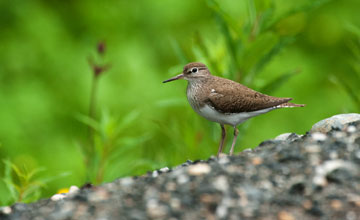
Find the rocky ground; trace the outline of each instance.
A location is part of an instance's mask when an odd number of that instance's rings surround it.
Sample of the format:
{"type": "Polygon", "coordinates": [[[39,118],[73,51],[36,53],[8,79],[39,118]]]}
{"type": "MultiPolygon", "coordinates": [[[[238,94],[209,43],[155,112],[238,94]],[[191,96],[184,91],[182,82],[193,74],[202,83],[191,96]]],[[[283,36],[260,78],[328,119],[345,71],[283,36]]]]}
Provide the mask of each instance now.
{"type": "Polygon", "coordinates": [[[341,116],[317,123],[310,132],[302,136],[294,134],[283,134],[272,140],[265,141],[253,150],[248,150],[231,157],[223,155],[220,159],[212,158],[206,161],[189,161],[173,169],[165,168],[149,173],[143,177],[124,178],[96,187],[91,186],[69,193],[65,198],[55,197],[30,204],[16,204],[10,207],[2,207],[0,219],[34,219],[38,220],[47,219],[113,219],[258,219],[267,220],[276,219],[280,220],[311,219],[336,219],[355,220],[360,219],[360,118],[358,114],[341,116]]]}

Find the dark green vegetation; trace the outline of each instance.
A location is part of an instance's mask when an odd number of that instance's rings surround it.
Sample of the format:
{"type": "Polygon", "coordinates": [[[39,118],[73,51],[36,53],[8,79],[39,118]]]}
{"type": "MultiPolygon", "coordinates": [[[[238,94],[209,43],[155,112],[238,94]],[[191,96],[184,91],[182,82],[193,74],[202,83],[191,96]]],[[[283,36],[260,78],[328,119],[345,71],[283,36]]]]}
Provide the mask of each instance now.
{"type": "Polygon", "coordinates": [[[45,1],[6,1],[0,1],[0,158],[9,162],[0,164],[0,172],[4,180],[0,182],[0,205],[8,204],[17,200],[30,201],[40,196],[49,196],[61,188],[73,185],[81,185],[90,180],[95,183],[112,180],[124,175],[139,175],[151,169],[179,164],[188,159],[205,159],[216,153],[220,136],[220,129],[217,124],[209,122],[195,114],[187,102],[185,94],[186,82],[180,81],[164,85],[161,81],[180,72],[187,62],[198,61],[205,62],[213,73],[239,81],[250,87],[274,96],[293,97],[295,102],[307,104],[306,108],[280,110],[252,119],[241,126],[241,131],[236,150],[253,147],[264,140],[285,132],[304,133],[314,123],[333,114],[360,111],[360,66],[360,2],[356,0],[336,1],[316,0],[289,1],[281,0],[237,1],[173,1],[45,1]],[[92,64],[111,65],[97,80],[94,107],[94,120],[88,117],[93,76],[93,71],[89,64],[89,56],[94,59],[92,64]],[[101,40],[105,41],[107,46],[104,55],[98,56],[95,45],[101,40]],[[88,124],[93,129],[89,132],[88,124]]]}

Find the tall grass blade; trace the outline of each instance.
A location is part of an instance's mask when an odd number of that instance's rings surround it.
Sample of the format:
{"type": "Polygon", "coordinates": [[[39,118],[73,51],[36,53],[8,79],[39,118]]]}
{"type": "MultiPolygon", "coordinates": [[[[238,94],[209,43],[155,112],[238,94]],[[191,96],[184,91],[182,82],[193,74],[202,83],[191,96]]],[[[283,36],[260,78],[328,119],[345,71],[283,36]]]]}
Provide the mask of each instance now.
{"type": "Polygon", "coordinates": [[[210,69],[213,69],[216,73],[220,72],[219,66],[218,65],[216,61],[212,58],[208,48],[205,44],[205,43],[199,32],[196,32],[194,36],[195,43],[199,48],[202,53],[203,53],[204,57],[206,57],[210,64],[210,69]]]}
{"type": "Polygon", "coordinates": [[[232,37],[229,29],[227,25],[219,13],[216,16],[216,20],[220,28],[220,30],[222,34],[224,37],[227,49],[230,55],[230,67],[229,65],[230,73],[230,77],[233,78],[234,78],[234,74],[239,70],[239,66],[237,62],[237,55],[236,46],[234,41],[232,37]]]}
{"type": "Polygon", "coordinates": [[[354,34],[358,37],[360,38],[360,28],[357,26],[351,23],[345,23],[345,28],[350,32],[354,34]]]}
{"type": "Polygon", "coordinates": [[[277,23],[283,19],[288,17],[297,13],[304,12],[309,12],[324,5],[325,4],[330,2],[334,0],[315,0],[313,1],[308,1],[308,3],[294,8],[288,11],[276,18],[269,22],[266,28],[266,29],[270,29],[274,27],[277,23]]]}
{"type": "Polygon", "coordinates": [[[74,117],[80,122],[92,128],[96,131],[99,131],[100,127],[99,123],[94,119],[86,115],[82,114],[76,114],[74,117]]]}
{"type": "Polygon", "coordinates": [[[255,25],[257,18],[257,14],[255,5],[254,0],[247,0],[247,9],[249,16],[248,15],[249,19],[249,26],[253,27],[255,25]]]}
{"type": "Polygon", "coordinates": [[[331,80],[332,81],[341,86],[345,91],[348,95],[353,101],[359,110],[360,110],[360,97],[359,95],[354,89],[349,86],[347,82],[340,77],[338,77],[334,75],[332,75],[331,80]]]}
{"type": "Polygon", "coordinates": [[[185,52],[181,47],[179,43],[174,39],[172,39],[171,42],[171,44],[176,56],[181,64],[186,64],[190,62],[188,57],[187,56],[185,52]]]}
{"type": "Polygon", "coordinates": [[[252,82],[256,75],[260,73],[267,64],[282,51],[283,47],[284,48],[295,41],[295,38],[293,37],[287,37],[279,39],[278,43],[267,53],[263,56],[260,59],[250,71],[245,78],[245,84],[249,84],[252,82]]]}
{"type": "Polygon", "coordinates": [[[261,92],[266,94],[270,94],[277,90],[278,89],[284,84],[288,81],[294,76],[300,72],[300,70],[296,69],[298,70],[293,70],[285,73],[276,78],[272,81],[271,81],[259,90],[261,91],[261,92]]]}
{"type": "Polygon", "coordinates": [[[207,0],[206,2],[209,8],[216,14],[222,17],[222,18],[227,25],[238,35],[240,35],[242,32],[237,23],[229,14],[222,9],[221,8],[218,2],[214,0],[207,0]]]}

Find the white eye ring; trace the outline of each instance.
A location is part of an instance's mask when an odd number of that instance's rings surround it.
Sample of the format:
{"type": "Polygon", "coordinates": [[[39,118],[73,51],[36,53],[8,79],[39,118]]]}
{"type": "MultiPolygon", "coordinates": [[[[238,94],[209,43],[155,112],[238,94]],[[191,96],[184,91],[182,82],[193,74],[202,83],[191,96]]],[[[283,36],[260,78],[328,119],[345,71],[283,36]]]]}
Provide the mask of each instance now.
{"type": "Polygon", "coordinates": [[[191,73],[195,73],[198,72],[198,68],[195,67],[191,69],[191,73]]]}

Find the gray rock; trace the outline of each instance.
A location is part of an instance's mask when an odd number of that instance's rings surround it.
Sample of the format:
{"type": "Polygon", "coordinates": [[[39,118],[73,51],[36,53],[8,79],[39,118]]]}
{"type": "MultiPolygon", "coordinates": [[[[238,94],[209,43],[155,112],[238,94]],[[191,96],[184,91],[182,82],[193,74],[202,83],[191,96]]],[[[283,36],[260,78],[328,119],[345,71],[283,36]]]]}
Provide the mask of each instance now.
{"type": "Polygon", "coordinates": [[[339,114],[326,119],[320,121],[313,125],[311,131],[309,132],[319,132],[326,133],[333,129],[343,130],[345,124],[351,123],[356,121],[360,121],[360,114],[354,113],[350,113],[348,114],[339,114]]]}
{"type": "Polygon", "coordinates": [[[276,137],[275,138],[274,140],[284,141],[288,139],[287,138],[293,133],[284,133],[282,134],[281,134],[276,137]]]}
{"type": "Polygon", "coordinates": [[[265,219],[269,220],[302,219],[318,220],[339,219],[360,219],[360,121],[352,123],[353,128],[322,133],[316,132],[302,136],[286,135],[285,140],[276,140],[264,141],[261,146],[251,151],[243,152],[235,156],[223,155],[220,159],[211,158],[207,160],[190,161],[173,168],[158,170],[136,178],[127,177],[113,182],[96,186],[83,187],[65,198],[55,201],[48,199],[29,204],[17,203],[10,207],[4,207],[0,209],[0,220],[22,220],[37,219],[56,220],[75,219],[79,220],[118,219],[236,219],[265,219]],[[297,139],[292,142],[291,136],[297,139]]]}
{"type": "Polygon", "coordinates": [[[293,141],[297,139],[301,138],[301,135],[297,135],[296,133],[283,133],[285,134],[281,134],[274,138],[276,139],[273,140],[278,141],[293,141]]]}

